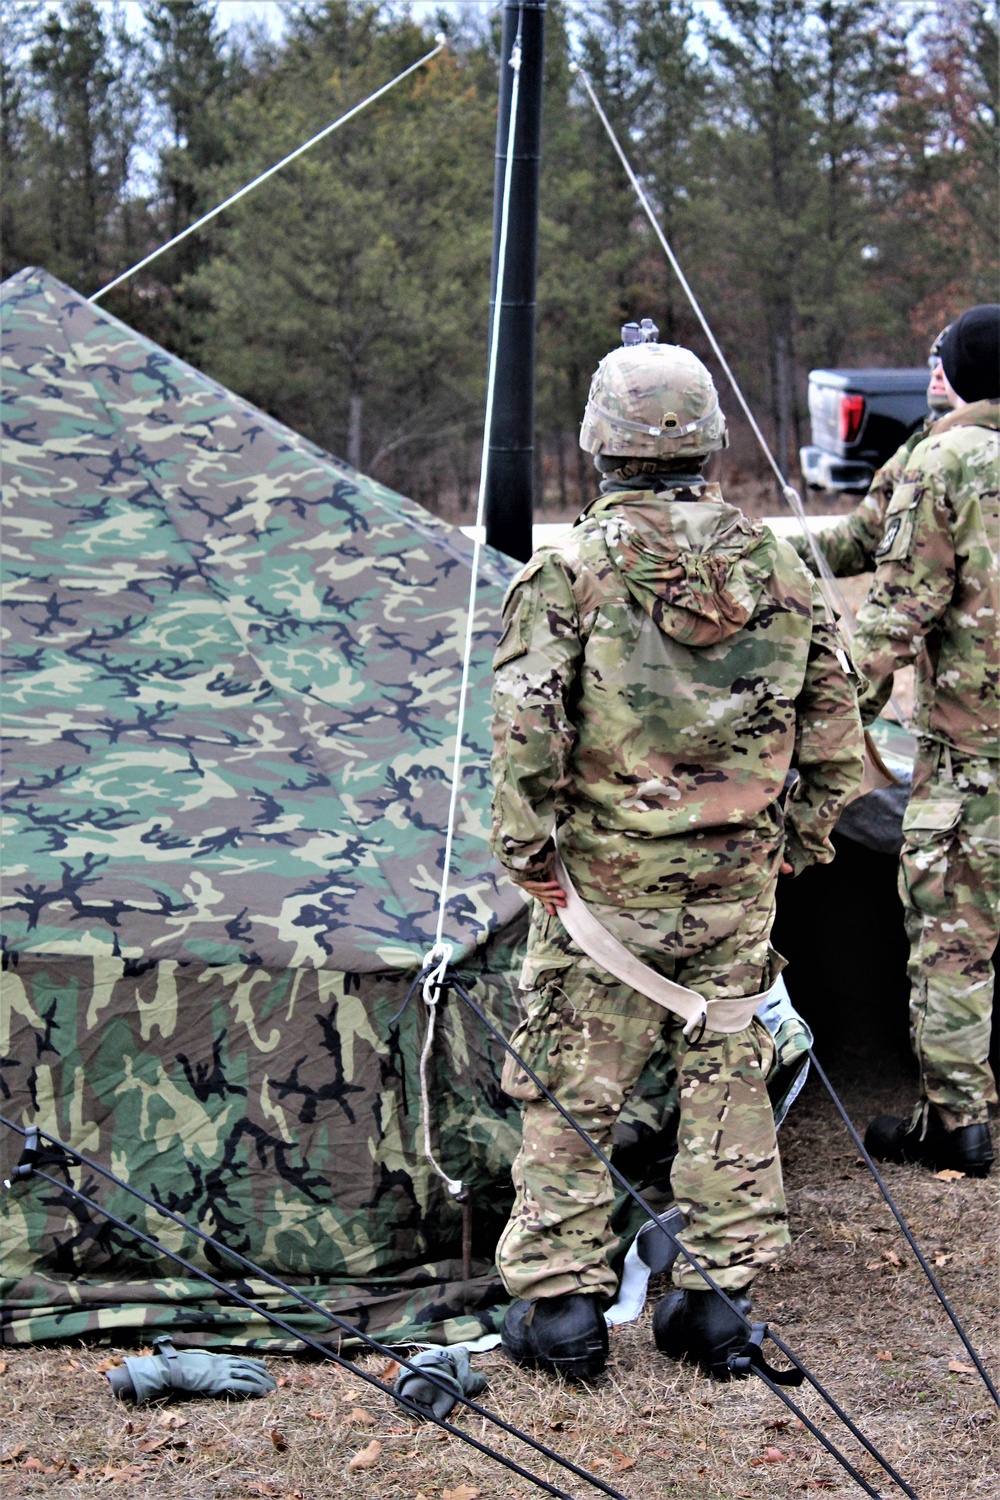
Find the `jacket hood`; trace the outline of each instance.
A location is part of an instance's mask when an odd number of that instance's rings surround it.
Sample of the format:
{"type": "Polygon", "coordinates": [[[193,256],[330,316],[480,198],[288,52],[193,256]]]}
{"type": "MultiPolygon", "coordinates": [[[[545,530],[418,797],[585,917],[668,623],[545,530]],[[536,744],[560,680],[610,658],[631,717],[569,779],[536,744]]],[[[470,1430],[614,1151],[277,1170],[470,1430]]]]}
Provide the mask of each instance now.
{"type": "Polygon", "coordinates": [[[663,632],[686,646],[710,646],[739,632],[753,614],[762,591],[773,570],[778,547],[772,534],[723,501],[718,484],[707,484],[697,490],[685,488],[658,492],[618,492],[600,497],[584,514],[599,521],[611,559],[631,595],[663,632]]]}
{"type": "Polygon", "coordinates": [[[963,407],[953,410],[935,422],[929,435],[937,436],[941,433],[955,428],[967,426],[980,426],[985,428],[1000,429],[1000,398],[990,398],[967,404],[963,407]]]}

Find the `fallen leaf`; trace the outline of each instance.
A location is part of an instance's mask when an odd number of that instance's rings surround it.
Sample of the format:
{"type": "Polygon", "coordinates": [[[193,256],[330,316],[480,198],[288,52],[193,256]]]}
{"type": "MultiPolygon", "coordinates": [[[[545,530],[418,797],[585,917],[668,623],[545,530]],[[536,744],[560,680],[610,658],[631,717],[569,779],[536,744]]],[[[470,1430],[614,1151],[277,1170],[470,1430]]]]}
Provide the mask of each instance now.
{"type": "Polygon", "coordinates": [[[765,1448],[764,1454],[751,1460],[751,1466],[757,1466],[765,1464],[770,1464],[788,1461],[788,1456],[776,1447],[770,1447],[765,1448]]]}
{"type": "Polygon", "coordinates": [[[442,1493],[442,1500],[476,1500],[481,1493],[480,1489],[463,1483],[451,1488],[445,1488],[442,1493]]]}
{"type": "Polygon", "coordinates": [[[836,1487],[835,1481],[821,1478],[807,1480],[805,1487],[807,1489],[814,1489],[831,1490],[836,1487]]]}
{"type": "Polygon", "coordinates": [[[291,1386],[293,1382],[292,1376],[287,1375],[283,1375],[278,1377],[276,1384],[279,1388],[291,1386]]]}
{"type": "Polygon", "coordinates": [[[765,1424],[765,1430],[770,1431],[782,1431],[788,1428],[791,1424],[791,1420],[784,1418],[778,1418],[765,1424]]]}
{"type": "Polygon", "coordinates": [[[121,1357],[115,1356],[110,1356],[103,1360],[95,1366],[95,1373],[105,1373],[115,1368],[121,1367],[123,1361],[121,1357]]]}
{"type": "Polygon", "coordinates": [[[609,1460],[600,1457],[591,1460],[591,1468],[602,1468],[609,1467],[609,1460]]]}
{"type": "Polygon", "coordinates": [[[161,1413],[157,1419],[157,1425],[167,1428],[171,1430],[175,1430],[189,1425],[189,1419],[176,1413],[161,1413]]]}
{"type": "Polygon", "coordinates": [[[356,1453],[348,1462],[348,1470],[352,1472],[373,1467],[378,1461],[382,1451],[382,1443],[374,1438],[370,1443],[356,1453]]]}
{"type": "Polygon", "coordinates": [[[147,1439],[138,1445],[138,1451],[151,1453],[167,1448],[181,1449],[187,1446],[186,1439],[176,1437],[168,1433],[161,1436],[147,1439]]]}
{"type": "Polygon", "coordinates": [[[281,1453],[286,1451],[288,1447],[288,1440],[278,1428],[271,1428],[269,1434],[271,1442],[275,1451],[281,1453]]]}
{"type": "Polygon", "coordinates": [[[875,1351],[875,1359],[880,1362],[893,1362],[894,1357],[891,1351],[885,1350],[875,1351]]]}
{"type": "Polygon", "coordinates": [[[311,1419],[318,1421],[325,1421],[326,1419],[325,1414],[317,1410],[307,1409],[306,1416],[311,1419]]]}
{"type": "Polygon", "coordinates": [[[949,1253],[941,1253],[934,1256],[934,1266],[942,1267],[948,1263],[953,1257],[953,1255],[949,1253]]]}
{"type": "Polygon", "coordinates": [[[884,1253],[884,1259],[895,1267],[900,1267],[903,1263],[900,1256],[894,1250],[889,1250],[884,1253]]]}
{"type": "Polygon", "coordinates": [[[384,1381],[394,1380],[399,1375],[401,1368],[400,1362],[392,1359],[383,1369],[378,1372],[378,1378],[384,1381]]]}
{"type": "Polygon", "coordinates": [[[47,1473],[45,1463],[33,1455],[29,1455],[25,1460],[22,1466],[26,1471],[47,1473]]]}
{"type": "Polygon", "coordinates": [[[346,1420],[355,1424],[365,1426],[375,1425],[376,1419],[372,1416],[365,1409],[356,1407],[348,1413],[346,1420]]]}
{"type": "Polygon", "coordinates": [[[0,1376],[6,1373],[9,1367],[9,1364],[7,1360],[0,1360],[0,1376]]]}
{"type": "Polygon", "coordinates": [[[964,1178],[965,1173],[954,1169],[944,1169],[931,1175],[938,1180],[945,1182],[952,1182],[964,1178]]]}
{"type": "Polygon", "coordinates": [[[977,1373],[974,1366],[963,1363],[955,1359],[949,1359],[947,1368],[949,1372],[955,1373],[972,1375],[977,1373]]]}
{"type": "Polygon", "coordinates": [[[614,1473],[622,1473],[635,1467],[637,1460],[626,1455],[620,1449],[612,1448],[612,1456],[616,1461],[614,1465],[614,1473]]]}
{"type": "Polygon", "coordinates": [[[0,1463],[15,1463],[28,1449],[28,1443],[20,1443],[13,1448],[0,1455],[0,1463]]]}

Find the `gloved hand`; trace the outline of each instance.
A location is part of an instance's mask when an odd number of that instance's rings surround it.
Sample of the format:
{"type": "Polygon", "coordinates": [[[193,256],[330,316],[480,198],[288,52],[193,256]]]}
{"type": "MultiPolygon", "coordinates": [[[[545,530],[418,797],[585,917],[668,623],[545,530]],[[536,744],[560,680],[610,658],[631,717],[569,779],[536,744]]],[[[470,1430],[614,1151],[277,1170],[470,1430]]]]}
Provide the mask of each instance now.
{"type": "Polygon", "coordinates": [[[114,1394],[141,1404],[169,1392],[215,1396],[259,1396],[273,1391],[277,1385],[261,1361],[245,1357],[216,1354],[198,1350],[177,1351],[168,1335],[154,1340],[155,1355],[125,1358],[123,1367],[116,1367],[106,1372],[114,1394]]]}
{"type": "Polygon", "coordinates": [[[436,1377],[434,1383],[424,1378],[414,1370],[403,1369],[397,1379],[394,1388],[395,1393],[414,1403],[428,1417],[446,1418],[455,1406],[459,1396],[475,1397],[487,1386],[487,1377],[471,1369],[468,1352],[462,1345],[449,1349],[445,1348],[426,1350],[415,1355],[410,1362],[436,1377]]]}

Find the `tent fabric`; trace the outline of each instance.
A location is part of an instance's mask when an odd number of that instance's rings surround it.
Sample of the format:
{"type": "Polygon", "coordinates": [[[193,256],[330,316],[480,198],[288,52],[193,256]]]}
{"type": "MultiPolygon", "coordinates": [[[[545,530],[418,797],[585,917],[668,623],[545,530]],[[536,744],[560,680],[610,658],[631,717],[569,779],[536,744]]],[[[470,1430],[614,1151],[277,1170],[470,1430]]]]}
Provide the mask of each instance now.
{"type": "MultiPolygon", "coordinates": [[[[5,850],[2,887],[2,1112],[68,1140],[278,1274],[302,1279],[386,1334],[451,1339],[493,1327],[487,1309],[503,1297],[490,1256],[518,1141],[516,1107],[502,1094],[493,1043],[450,1006],[437,1043],[432,1084],[434,1145],[450,1171],[472,1185],[478,1252],[473,1285],[460,1283],[461,1217],[419,1148],[417,1059],[423,1025],[419,1000],[391,1021],[435,933],[472,550],[460,532],[339,462],[116,321],[44,272],[25,270],[2,285],[3,370],[5,850]]],[[[182,1323],[191,1338],[238,1340],[263,1334],[195,1284],[33,1184],[4,1196],[3,1312],[8,1340],[66,1337],[81,1331],[182,1323]]],[[[479,1001],[502,1030],[513,1030],[524,902],[487,853],[490,662],[504,590],[517,565],[489,549],[482,555],[461,794],[445,933],[479,1001]]],[[[98,1199],[135,1220],[136,1203],[105,1188],[98,1199]]],[[[0,1130],[5,1174],[18,1156],[17,1137],[0,1130]]],[[[137,1222],[157,1235],[156,1215],[142,1209],[137,1222]]]]}
{"type": "MultiPolygon", "coordinates": [[[[5,871],[4,936],[12,949],[124,958],[362,972],[415,968],[434,939],[472,548],[458,530],[334,460],[39,271],[22,271],[3,286],[4,531],[8,630],[5,681],[9,835],[18,860],[5,871]]],[[[467,754],[445,935],[464,954],[517,915],[523,899],[492,863],[485,845],[490,664],[502,594],[517,565],[489,550],[482,561],[467,729],[467,754]]]]}

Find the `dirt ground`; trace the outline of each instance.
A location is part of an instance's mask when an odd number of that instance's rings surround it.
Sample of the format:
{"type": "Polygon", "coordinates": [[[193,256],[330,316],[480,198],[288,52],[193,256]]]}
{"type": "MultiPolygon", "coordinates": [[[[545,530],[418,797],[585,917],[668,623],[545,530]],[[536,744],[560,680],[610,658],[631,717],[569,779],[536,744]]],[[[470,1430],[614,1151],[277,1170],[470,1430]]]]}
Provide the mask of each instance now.
{"type": "MultiPolygon", "coordinates": [[[[390,1400],[337,1367],[285,1358],[267,1359],[280,1385],[270,1397],[241,1404],[204,1400],[131,1410],[113,1400],[100,1370],[117,1351],[82,1346],[0,1350],[0,1496],[81,1500],[124,1494],[135,1500],[510,1500],[542,1493],[431,1426],[414,1426],[390,1400]]],[[[794,1241],[790,1254],[755,1286],[755,1310],[801,1355],[923,1500],[995,1500],[1000,1490],[1000,1423],[989,1397],[818,1083],[813,1078],[781,1133],[794,1241]]],[[[473,1357],[490,1382],[484,1400],[493,1410],[601,1477],[631,1500],[776,1500],[816,1491],[843,1498],[863,1493],[759,1380],[719,1386],[655,1353],[649,1328],[656,1287],[641,1321],[613,1331],[610,1369],[593,1388],[569,1386],[515,1369],[499,1351],[473,1357]]],[[[887,1168],[887,1179],[977,1348],[997,1378],[997,1219],[994,1181],[942,1180],[911,1168],[887,1168]]],[[[908,1061],[896,1053],[862,1056],[846,1051],[827,1060],[851,1114],[864,1123],[876,1109],[905,1109],[913,1093],[908,1061]]],[[[901,1493],[805,1388],[792,1396],[849,1455],[876,1492],[887,1497],[901,1493]]],[[[578,1500],[599,1492],[545,1464],[477,1419],[458,1418],[469,1431],[550,1478],[578,1500]]]]}

